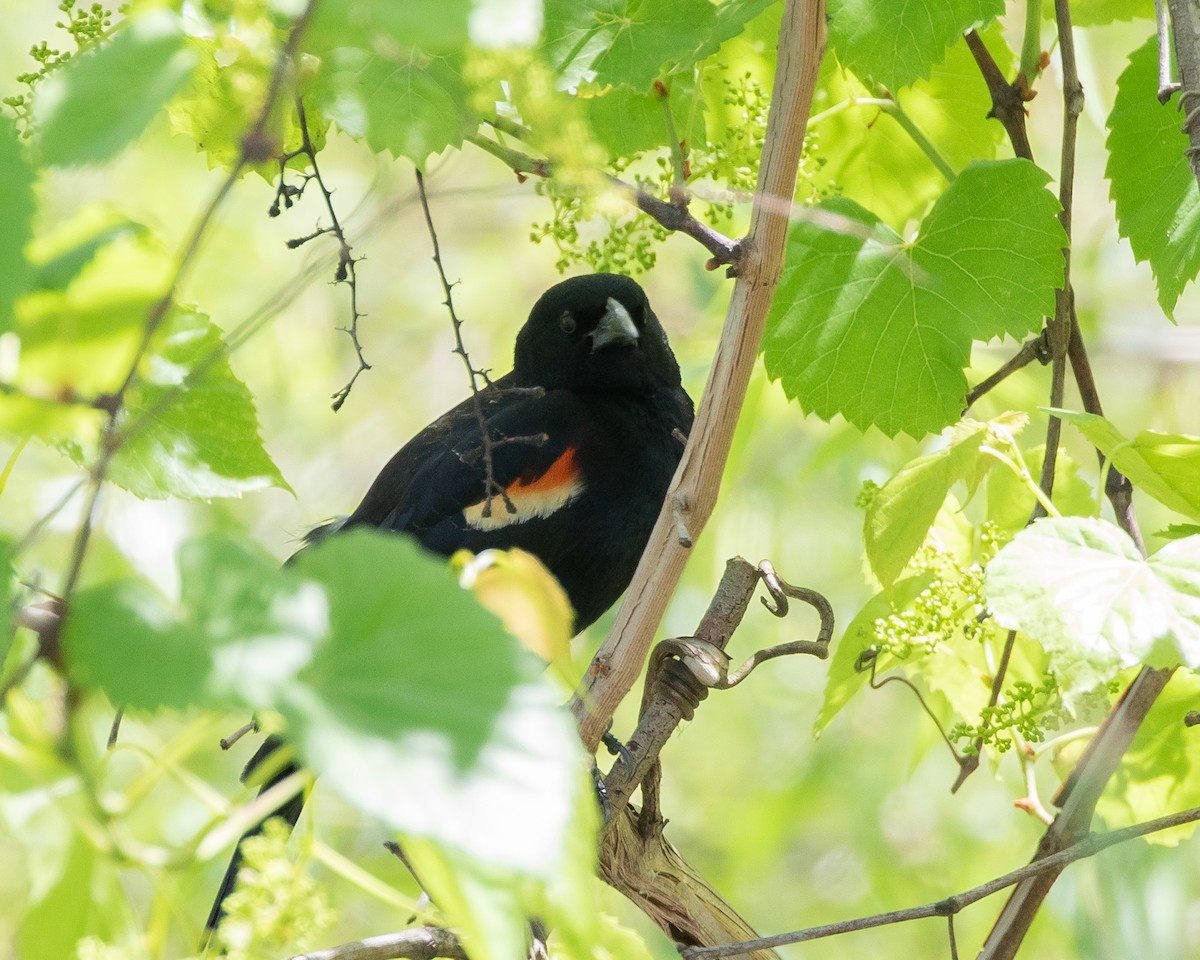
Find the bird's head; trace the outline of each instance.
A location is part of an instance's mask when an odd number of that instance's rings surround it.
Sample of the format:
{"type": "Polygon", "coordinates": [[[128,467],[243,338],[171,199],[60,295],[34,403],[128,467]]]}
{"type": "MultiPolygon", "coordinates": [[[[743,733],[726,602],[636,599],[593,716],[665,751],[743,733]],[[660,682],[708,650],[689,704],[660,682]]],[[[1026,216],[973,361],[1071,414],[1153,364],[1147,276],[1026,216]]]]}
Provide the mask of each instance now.
{"type": "Polygon", "coordinates": [[[516,374],[521,381],[550,388],[568,386],[576,390],[639,391],[680,384],[680,371],[662,328],[649,305],[645,292],[635,281],[623,275],[600,273],[568,279],[548,289],[536,302],[527,321],[517,337],[514,362],[516,374]]]}

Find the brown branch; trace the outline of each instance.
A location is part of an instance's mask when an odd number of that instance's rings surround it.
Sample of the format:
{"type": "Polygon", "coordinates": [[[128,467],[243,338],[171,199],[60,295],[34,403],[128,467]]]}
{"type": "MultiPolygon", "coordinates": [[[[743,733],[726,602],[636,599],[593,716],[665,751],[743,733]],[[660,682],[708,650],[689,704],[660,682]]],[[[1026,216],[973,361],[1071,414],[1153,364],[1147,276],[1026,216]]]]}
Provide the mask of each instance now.
{"type": "Polygon", "coordinates": [[[1166,0],[1170,11],[1174,45],[1180,76],[1179,108],[1184,112],[1184,132],[1189,136],[1189,147],[1184,151],[1195,177],[1200,183],[1200,25],[1197,21],[1194,8],[1195,4],[1189,0],[1166,0]]]}
{"type": "Polygon", "coordinates": [[[1093,856],[1110,847],[1157,832],[1200,820],[1200,806],[1106,833],[1087,835],[1068,847],[1039,861],[1014,870],[964,892],[932,903],[851,920],[828,924],[745,942],[713,947],[690,948],[682,951],[685,960],[708,960],[766,948],[772,948],[919,919],[953,916],[974,903],[1015,884],[1049,873],[1059,874],[1070,863],[1093,856]]]}
{"type": "Polygon", "coordinates": [[[1006,379],[1036,359],[1043,364],[1049,362],[1050,358],[1047,348],[1045,330],[1043,333],[1025,342],[1014,356],[989,376],[982,381],[967,394],[965,408],[969,409],[982,397],[1006,379]]]}
{"type": "Polygon", "coordinates": [[[683,516],[691,538],[697,537],[714,508],[733,434],[783,264],[783,249],[807,120],[825,44],[825,12],[822,0],[788,0],[783,12],[775,78],[764,149],[750,227],[722,335],[689,442],[631,586],[626,593],[615,624],[595,657],[572,705],[586,746],[594,750],[616,707],[634,685],[688,554],[677,538],[677,513],[683,516]]]}
{"type": "Polygon", "coordinates": [[[1013,892],[996,922],[979,956],[979,960],[997,960],[1014,956],[1034,915],[1068,860],[1057,859],[1087,835],[1096,804],[1101,793],[1116,769],[1149,711],[1172,675],[1172,671],[1143,668],[1096,733],[1064,782],[1053,801],[1063,809],[1043,836],[1029,868],[1031,872],[1013,892]],[[1050,869],[1031,870],[1049,862],[1050,869]]]}
{"type": "MultiPolygon", "coordinates": [[[[695,218],[684,204],[665,201],[617,177],[610,175],[606,177],[610,185],[645,213],[669,231],[682,233],[698,241],[712,256],[707,266],[712,270],[721,265],[730,265],[730,276],[736,275],[742,255],[742,245],[695,218]]],[[[520,177],[531,175],[546,178],[553,177],[553,162],[547,159],[537,159],[476,133],[463,138],[501,160],[520,177]]]]}
{"type": "Polygon", "coordinates": [[[1032,160],[1032,152],[1026,129],[1026,110],[1027,92],[1015,83],[1008,83],[976,30],[972,29],[964,36],[967,44],[982,74],[992,100],[992,106],[987,116],[999,120],[1007,132],[1016,156],[1032,160]]]}
{"type": "MultiPolygon", "coordinates": [[[[605,796],[615,813],[607,820],[601,841],[600,871],[603,878],[632,901],[679,943],[698,945],[717,944],[757,936],[751,928],[721,896],[683,860],[663,835],[664,820],[658,808],[659,753],[681,721],[691,718],[710,688],[727,689],[744,679],[760,661],[788,653],[811,653],[823,658],[828,655],[828,641],[833,631],[832,612],[823,596],[784,583],[765,560],[757,569],[740,557],[729,560],[722,580],[693,637],[660,643],[654,652],[648,672],[637,729],[605,779],[605,796]],[[789,596],[812,604],[821,615],[822,626],[816,642],[785,644],[754,655],[738,669],[730,671],[724,649],[743,618],[761,577],[773,597],[763,602],[774,616],[787,616],[789,596]],[[640,784],[643,808],[636,812],[627,801],[640,784]]],[[[764,950],[760,960],[771,960],[773,954],[764,950]]]]}
{"type": "Polygon", "coordinates": [[[288,960],[402,960],[433,960],[437,958],[448,958],[452,960],[469,960],[456,936],[450,931],[439,927],[427,926],[372,937],[313,952],[293,956],[288,960]]]}

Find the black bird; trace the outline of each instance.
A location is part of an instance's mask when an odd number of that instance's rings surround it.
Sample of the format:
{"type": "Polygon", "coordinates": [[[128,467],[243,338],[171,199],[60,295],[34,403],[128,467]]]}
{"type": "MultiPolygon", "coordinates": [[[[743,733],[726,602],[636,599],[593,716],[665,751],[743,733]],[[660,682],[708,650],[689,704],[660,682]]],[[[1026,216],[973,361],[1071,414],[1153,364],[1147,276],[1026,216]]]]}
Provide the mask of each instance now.
{"type": "MultiPolygon", "coordinates": [[[[604,273],[571,278],[552,287],[538,299],[515,341],[514,369],[478,394],[490,444],[492,487],[475,401],[468,398],[418,433],[387,463],[356,510],[345,520],[315,532],[315,539],[353,526],[366,525],[413,535],[429,550],[448,556],[460,549],[521,548],[537,556],[562,585],[574,609],[576,631],[584,629],[611,607],[629,584],[666,495],[693,420],[693,403],[682,387],[679,368],[663,330],[641,287],[629,277],[604,273]]],[[[240,864],[240,842],[208,920],[209,931],[217,926],[240,864]]],[[[271,736],[246,766],[245,780],[280,744],[271,736]]],[[[275,813],[294,825],[304,802],[298,797],[275,813]]],[[[288,763],[271,777],[268,787],[296,769],[288,763]]]]}

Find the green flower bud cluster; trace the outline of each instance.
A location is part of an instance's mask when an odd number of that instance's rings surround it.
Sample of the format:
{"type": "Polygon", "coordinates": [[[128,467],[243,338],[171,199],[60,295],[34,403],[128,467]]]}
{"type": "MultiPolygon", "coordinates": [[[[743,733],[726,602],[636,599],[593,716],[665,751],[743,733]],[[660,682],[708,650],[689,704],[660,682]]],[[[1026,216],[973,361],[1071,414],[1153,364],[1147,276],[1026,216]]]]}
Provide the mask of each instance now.
{"type": "Polygon", "coordinates": [[[61,0],[58,9],[66,15],[66,21],[56,21],[55,26],[69,34],[75,43],[76,50],[72,52],[51,47],[47,41],[41,41],[30,48],[29,55],[39,65],[37,70],[17,74],[16,81],[28,88],[27,92],[3,98],[0,102],[11,109],[19,125],[22,137],[27,138],[31,135],[31,121],[30,112],[33,92],[38,83],[53,69],[66,62],[74,55],[95,45],[103,38],[111,25],[112,12],[99,3],[93,3],[85,9],[75,9],[77,0],[61,0]]]}
{"type": "Polygon", "coordinates": [[[287,854],[289,832],[281,820],[273,819],[267,822],[262,833],[245,841],[243,845],[244,862],[238,875],[236,889],[225,901],[226,915],[216,933],[219,951],[227,960],[263,960],[301,953],[333,926],[337,919],[325,891],[306,871],[303,859],[294,862],[287,854]]]}
{"type": "Polygon", "coordinates": [[[978,725],[961,722],[955,725],[948,734],[952,741],[965,741],[961,748],[968,755],[977,753],[977,742],[994,747],[1001,755],[1011,749],[1014,741],[1010,733],[1014,731],[1029,743],[1044,743],[1046,730],[1058,728],[1066,718],[1055,677],[1046,673],[1038,686],[1020,679],[1004,690],[996,705],[983,707],[978,725]]]}

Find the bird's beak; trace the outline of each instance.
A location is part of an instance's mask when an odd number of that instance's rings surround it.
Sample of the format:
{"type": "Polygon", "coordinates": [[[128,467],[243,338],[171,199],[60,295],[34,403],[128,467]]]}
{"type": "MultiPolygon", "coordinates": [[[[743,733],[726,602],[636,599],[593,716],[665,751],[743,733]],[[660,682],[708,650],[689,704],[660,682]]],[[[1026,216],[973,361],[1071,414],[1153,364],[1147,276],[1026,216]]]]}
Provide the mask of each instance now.
{"type": "Polygon", "coordinates": [[[616,298],[608,297],[606,311],[598,323],[592,335],[592,352],[611,346],[624,346],[635,345],[639,339],[639,332],[627,309],[616,298]]]}

